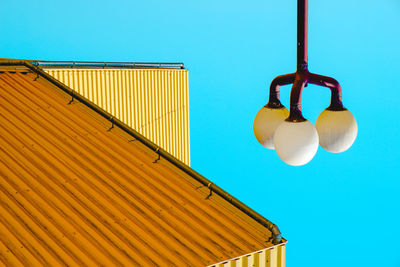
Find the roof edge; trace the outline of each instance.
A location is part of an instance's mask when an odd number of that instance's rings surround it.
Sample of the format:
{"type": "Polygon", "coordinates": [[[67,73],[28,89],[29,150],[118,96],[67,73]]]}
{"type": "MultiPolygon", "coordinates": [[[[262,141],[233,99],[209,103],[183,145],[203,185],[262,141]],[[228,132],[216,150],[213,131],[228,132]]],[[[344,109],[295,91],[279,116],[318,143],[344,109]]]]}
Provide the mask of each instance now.
{"type": "Polygon", "coordinates": [[[99,68],[103,69],[128,68],[176,68],[183,69],[185,68],[183,63],[173,63],[167,62],[169,63],[147,62],[108,62],[86,61],[49,61],[27,60],[31,63],[36,66],[44,67],[49,68],[99,68]]]}
{"type": "Polygon", "coordinates": [[[274,245],[285,243],[282,239],[281,233],[278,227],[270,221],[243,203],[209,180],[185,164],[174,157],[163,149],[159,147],[155,144],[127,125],[85,98],[63,84],[59,81],[48,74],[37,66],[26,60],[0,59],[0,66],[7,66],[22,65],[33,71],[39,76],[41,76],[68,94],[73,98],[76,99],[103,117],[111,122],[113,126],[117,126],[121,129],[141,142],[146,146],[196,180],[230,203],[244,213],[269,230],[272,234],[271,238],[274,245]]]}

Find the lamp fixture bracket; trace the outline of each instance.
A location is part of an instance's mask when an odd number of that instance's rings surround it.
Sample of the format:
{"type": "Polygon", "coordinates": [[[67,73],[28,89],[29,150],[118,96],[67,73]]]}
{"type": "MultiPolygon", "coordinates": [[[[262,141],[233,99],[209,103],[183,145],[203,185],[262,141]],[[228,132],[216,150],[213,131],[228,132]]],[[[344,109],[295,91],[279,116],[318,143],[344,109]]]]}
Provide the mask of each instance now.
{"type": "Polygon", "coordinates": [[[308,71],[308,0],[297,0],[297,8],[297,69],[295,73],[292,73],[278,76],[271,82],[270,89],[269,100],[266,107],[273,108],[282,108],[283,106],[280,101],[280,86],[293,84],[290,97],[290,116],[285,120],[293,122],[301,122],[307,120],[302,116],[301,101],[301,95],[303,90],[308,84],[308,83],[324,87],[328,87],[331,91],[331,103],[327,110],[338,111],[345,110],[342,103],[342,91],[339,82],[333,78],[312,73],[308,71]]]}

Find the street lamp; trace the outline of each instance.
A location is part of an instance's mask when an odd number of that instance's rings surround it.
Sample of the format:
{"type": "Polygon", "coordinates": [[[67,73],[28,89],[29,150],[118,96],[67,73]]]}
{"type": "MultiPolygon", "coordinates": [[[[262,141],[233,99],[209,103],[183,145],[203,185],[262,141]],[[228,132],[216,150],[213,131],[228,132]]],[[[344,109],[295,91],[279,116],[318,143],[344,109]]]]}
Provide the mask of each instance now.
{"type": "Polygon", "coordinates": [[[275,149],[279,157],[286,163],[290,165],[297,166],[303,165],[307,163],[313,158],[317,151],[318,147],[318,143],[326,150],[330,152],[337,153],[345,151],[352,145],[357,135],[357,124],[352,114],[342,105],[342,93],[340,84],[333,78],[308,72],[308,0],[298,0],[297,21],[297,69],[295,73],[277,76],[272,82],[270,88],[269,101],[256,115],[253,125],[253,130],[258,141],[265,147],[271,149],[275,149]],[[316,122],[316,128],[310,122],[302,116],[301,103],[301,95],[304,88],[308,83],[317,85],[327,87],[331,90],[331,101],[330,106],[323,111],[319,116],[316,122]],[[280,86],[293,84],[290,97],[290,112],[280,103],[280,86]]]}

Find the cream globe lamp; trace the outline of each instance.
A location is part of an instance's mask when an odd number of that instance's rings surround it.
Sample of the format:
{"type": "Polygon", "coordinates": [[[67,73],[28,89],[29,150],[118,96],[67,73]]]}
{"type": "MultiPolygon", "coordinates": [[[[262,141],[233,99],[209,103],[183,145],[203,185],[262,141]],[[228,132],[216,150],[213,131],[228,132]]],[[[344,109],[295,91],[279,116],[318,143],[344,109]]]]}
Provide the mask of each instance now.
{"type": "Polygon", "coordinates": [[[291,76],[287,75],[283,75],[275,78],[272,82],[270,88],[269,100],[267,104],[258,111],[254,120],[253,125],[253,130],[256,138],[260,144],[269,149],[274,149],[273,137],[276,130],[280,124],[284,122],[289,115],[288,109],[281,104],[280,99],[280,86],[293,83],[291,76]]]}
{"type": "Polygon", "coordinates": [[[346,109],[335,111],[337,110],[333,110],[325,109],[319,116],[316,122],[316,127],[319,137],[319,142],[322,147],[329,152],[336,153],[344,152],[351,147],[354,142],[356,138],[358,129],[356,121],[354,117],[351,112],[346,109]]]}
{"type": "Polygon", "coordinates": [[[259,110],[254,120],[253,126],[253,130],[257,140],[260,144],[269,149],[274,149],[273,137],[275,132],[279,125],[285,121],[289,114],[289,111],[283,106],[280,108],[269,108],[267,105],[259,110]]]}

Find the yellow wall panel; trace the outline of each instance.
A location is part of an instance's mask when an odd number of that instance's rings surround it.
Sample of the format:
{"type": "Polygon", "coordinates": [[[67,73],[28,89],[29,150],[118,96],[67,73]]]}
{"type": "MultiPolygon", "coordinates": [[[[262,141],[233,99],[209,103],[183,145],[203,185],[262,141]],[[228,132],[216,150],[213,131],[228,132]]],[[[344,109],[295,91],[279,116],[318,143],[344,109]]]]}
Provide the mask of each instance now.
{"type": "Polygon", "coordinates": [[[273,247],[269,247],[259,251],[254,252],[241,256],[208,266],[209,267],[231,267],[235,266],[246,267],[285,267],[285,248],[286,250],[285,244],[281,244],[273,247]]]}
{"type": "Polygon", "coordinates": [[[161,147],[186,164],[190,166],[190,144],[189,121],[188,69],[96,69],[75,68],[71,69],[62,68],[58,69],[50,68],[44,68],[46,72],[65,84],[131,127],[161,147]]]}

